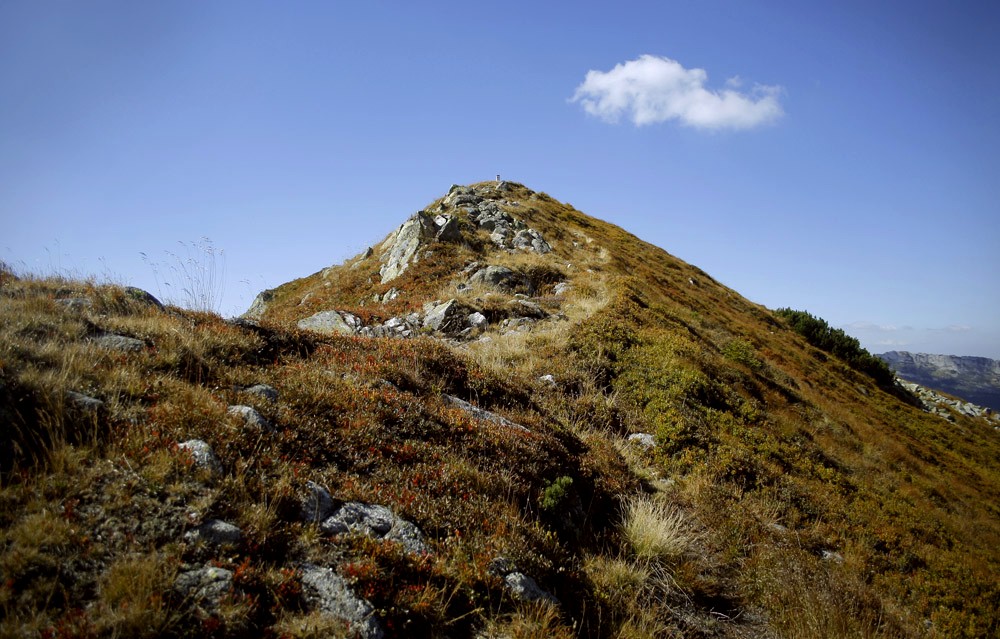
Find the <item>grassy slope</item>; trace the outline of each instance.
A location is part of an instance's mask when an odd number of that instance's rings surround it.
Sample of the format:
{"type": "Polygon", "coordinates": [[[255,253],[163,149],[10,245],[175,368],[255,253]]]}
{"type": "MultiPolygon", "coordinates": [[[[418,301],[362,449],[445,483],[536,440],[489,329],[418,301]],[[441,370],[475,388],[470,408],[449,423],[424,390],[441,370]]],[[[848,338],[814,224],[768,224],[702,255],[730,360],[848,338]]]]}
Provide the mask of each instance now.
{"type": "MultiPolygon", "coordinates": [[[[309,636],[308,624],[325,623],[303,608],[295,569],[305,561],[335,566],[375,605],[389,633],[404,636],[784,636],[986,636],[997,633],[1000,556],[998,434],[986,425],[957,416],[955,424],[920,412],[809,345],[765,308],[752,304],[699,270],[612,226],[520,186],[502,197],[521,203],[509,211],[545,236],[555,250],[546,257],[502,253],[467,230],[464,244],[440,244],[392,283],[379,284],[377,255],[280,286],[259,331],[228,324],[213,315],[145,306],[112,287],[2,276],[0,366],[4,435],[0,562],[0,635],[247,635],[309,636]],[[534,330],[451,348],[427,337],[408,341],[316,336],[291,329],[297,319],[330,307],[354,312],[370,323],[418,309],[428,300],[456,297],[457,272],[471,260],[517,267],[542,283],[536,301],[567,319],[539,323],[534,330]],[[326,485],[336,497],[386,504],[418,525],[430,541],[434,554],[419,559],[365,538],[330,540],[296,519],[297,500],[306,479],[326,485]],[[237,591],[214,613],[199,612],[166,589],[180,570],[209,561],[236,571],[237,591]],[[563,601],[559,609],[514,602],[487,568],[497,556],[506,557],[563,601]],[[182,542],[183,531],[210,517],[232,521],[246,533],[241,544],[220,550],[182,542]],[[532,429],[529,435],[480,422],[441,402],[441,392],[463,397],[532,429]],[[219,479],[197,472],[175,443],[197,437],[210,442],[226,468],[219,479]],[[250,403],[280,428],[274,435],[249,430],[226,416],[226,405],[250,403]],[[142,338],[148,347],[131,355],[105,351],[85,339],[101,330],[142,338]],[[67,389],[100,398],[106,406],[97,414],[77,410],[64,398],[67,389]],[[276,404],[248,396],[238,389],[262,381],[280,390],[276,404]],[[632,431],[656,434],[656,449],[644,452],[622,441],[632,431]],[[79,295],[94,300],[91,309],[69,310],[54,300],[79,295]],[[552,295],[551,284],[563,278],[575,286],[563,299],[552,295]],[[392,286],[404,293],[386,305],[371,302],[392,286]],[[554,374],[556,387],[537,381],[542,374],[554,374]],[[124,576],[143,576],[136,588],[124,576]]],[[[466,303],[501,316],[508,296],[462,292],[466,303]]]]}

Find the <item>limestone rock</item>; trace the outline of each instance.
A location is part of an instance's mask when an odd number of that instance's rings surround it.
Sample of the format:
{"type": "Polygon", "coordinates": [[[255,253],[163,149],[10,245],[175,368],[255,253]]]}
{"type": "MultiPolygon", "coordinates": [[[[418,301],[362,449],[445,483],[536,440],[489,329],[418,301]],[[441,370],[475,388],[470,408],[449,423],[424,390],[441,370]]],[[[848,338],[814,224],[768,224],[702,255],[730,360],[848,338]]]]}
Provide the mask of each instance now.
{"type": "Polygon", "coordinates": [[[216,476],[223,475],[223,470],[222,465],[209,444],[201,440],[193,439],[178,444],[178,448],[189,453],[193,460],[195,468],[206,469],[216,476]]]}
{"type": "Polygon", "coordinates": [[[348,623],[352,631],[362,639],[381,639],[384,635],[384,631],[376,618],[373,606],[367,601],[357,596],[350,588],[347,582],[332,569],[305,563],[301,568],[302,596],[310,608],[329,614],[348,623]]]}
{"type": "Polygon", "coordinates": [[[433,220],[421,210],[402,224],[385,242],[384,262],[380,270],[381,282],[386,283],[400,276],[411,263],[417,261],[419,248],[437,236],[438,229],[433,220]]]}
{"type": "Polygon", "coordinates": [[[328,334],[338,334],[351,335],[356,333],[361,327],[360,319],[352,314],[333,310],[319,312],[301,320],[297,324],[298,328],[328,334]]]}

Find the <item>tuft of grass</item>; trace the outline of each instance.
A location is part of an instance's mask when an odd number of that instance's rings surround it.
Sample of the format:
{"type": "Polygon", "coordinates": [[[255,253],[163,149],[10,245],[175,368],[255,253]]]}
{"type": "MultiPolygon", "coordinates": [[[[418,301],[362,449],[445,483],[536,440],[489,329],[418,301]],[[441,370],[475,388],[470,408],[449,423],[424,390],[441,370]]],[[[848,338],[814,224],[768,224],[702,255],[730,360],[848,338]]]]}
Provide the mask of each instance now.
{"type": "Polygon", "coordinates": [[[670,562],[678,560],[692,550],[696,538],[686,517],[678,507],[646,495],[638,495],[626,500],[622,530],[636,556],[647,559],[657,559],[670,562]]]}

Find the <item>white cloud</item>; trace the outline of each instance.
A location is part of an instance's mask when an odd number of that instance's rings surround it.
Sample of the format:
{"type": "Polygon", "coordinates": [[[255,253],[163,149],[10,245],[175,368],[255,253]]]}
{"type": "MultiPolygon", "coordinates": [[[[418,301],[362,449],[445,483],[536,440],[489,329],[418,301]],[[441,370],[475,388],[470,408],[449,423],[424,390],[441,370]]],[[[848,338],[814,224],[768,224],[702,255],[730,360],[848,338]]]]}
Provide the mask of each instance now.
{"type": "Polygon", "coordinates": [[[728,80],[726,89],[715,91],[706,88],[707,73],[702,69],[686,69],[674,59],[643,54],[637,59],[618,64],[608,72],[589,70],[570,101],[580,103],[586,112],[609,122],[616,123],[624,116],[638,126],[674,120],[698,129],[747,129],[774,121],[784,114],[778,100],[781,87],[756,85],[750,93],[736,91],[742,82],[737,76],[728,80]]]}

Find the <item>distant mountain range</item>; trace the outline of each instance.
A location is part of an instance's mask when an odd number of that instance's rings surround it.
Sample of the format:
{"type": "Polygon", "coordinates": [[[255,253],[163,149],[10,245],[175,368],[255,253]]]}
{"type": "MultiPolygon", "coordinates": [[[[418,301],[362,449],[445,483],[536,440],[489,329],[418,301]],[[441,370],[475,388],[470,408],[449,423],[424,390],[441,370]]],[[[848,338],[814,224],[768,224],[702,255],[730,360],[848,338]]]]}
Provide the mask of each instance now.
{"type": "Polygon", "coordinates": [[[877,356],[893,368],[901,378],[937,390],[951,394],[979,405],[1000,411],[1000,361],[982,357],[976,357],[914,353],[902,351],[891,351],[877,356]]]}

